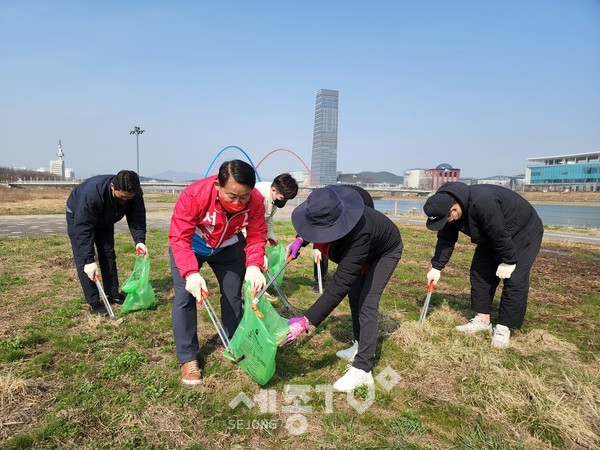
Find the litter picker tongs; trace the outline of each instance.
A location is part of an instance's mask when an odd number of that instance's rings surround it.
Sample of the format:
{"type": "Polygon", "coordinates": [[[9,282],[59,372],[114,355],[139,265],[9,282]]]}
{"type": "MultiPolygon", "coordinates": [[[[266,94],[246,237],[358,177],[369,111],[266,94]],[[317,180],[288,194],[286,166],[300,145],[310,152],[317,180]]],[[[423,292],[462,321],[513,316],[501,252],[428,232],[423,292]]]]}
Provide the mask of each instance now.
{"type": "Polygon", "coordinates": [[[317,267],[317,271],[318,285],[319,294],[323,294],[323,286],[322,277],[321,264],[322,258],[320,257],[316,259],[315,263],[317,267]]]}
{"type": "MultiPolygon", "coordinates": [[[[261,296],[263,296],[266,291],[272,284],[276,285],[275,281],[292,259],[291,255],[287,257],[285,262],[275,274],[271,278],[267,284],[255,295],[252,301],[252,309],[256,314],[259,318],[263,318],[264,314],[258,309],[257,305],[261,296]]],[[[285,302],[284,302],[283,298],[280,294],[280,298],[282,298],[282,302],[289,310],[291,307],[286,297],[285,302]]],[[[277,285],[276,291],[280,292],[277,285]]]]}
{"type": "Polygon", "coordinates": [[[419,320],[420,324],[424,323],[427,313],[432,293],[435,287],[433,280],[431,280],[428,286],[428,291],[424,304],[422,308],[421,313],[419,320]]]}
{"type": "Polygon", "coordinates": [[[115,319],[115,316],[107,297],[105,293],[99,280],[99,276],[97,273],[94,277],[94,279],[95,283],[100,295],[100,297],[107,311],[109,316],[111,319],[115,319]]]}
{"type": "Polygon", "coordinates": [[[207,291],[201,290],[202,302],[205,306],[206,310],[213,325],[218,334],[225,349],[229,356],[226,355],[227,357],[237,364],[245,358],[244,354],[237,358],[235,356],[232,348],[231,343],[225,331],[221,322],[208,299],[208,295],[209,295],[207,291]]]}

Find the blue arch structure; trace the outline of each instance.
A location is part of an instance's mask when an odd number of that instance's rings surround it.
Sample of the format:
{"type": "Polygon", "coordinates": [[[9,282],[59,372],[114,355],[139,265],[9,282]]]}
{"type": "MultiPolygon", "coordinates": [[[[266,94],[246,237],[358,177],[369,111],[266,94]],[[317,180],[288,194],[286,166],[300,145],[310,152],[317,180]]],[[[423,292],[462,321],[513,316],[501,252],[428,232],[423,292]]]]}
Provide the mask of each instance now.
{"type": "Polygon", "coordinates": [[[250,164],[253,168],[256,174],[257,181],[262,181],[256,167],[251,159],[247,153],[240,147],[232,145],[228,145],[230,146],[225,147],[218,152],[213,159],[207,169],[205,173],[205,179],[209,174],[211,169],[214,163],[221,154],[228,149],[233,148],[238,150],[244,154],[250,164]]]}

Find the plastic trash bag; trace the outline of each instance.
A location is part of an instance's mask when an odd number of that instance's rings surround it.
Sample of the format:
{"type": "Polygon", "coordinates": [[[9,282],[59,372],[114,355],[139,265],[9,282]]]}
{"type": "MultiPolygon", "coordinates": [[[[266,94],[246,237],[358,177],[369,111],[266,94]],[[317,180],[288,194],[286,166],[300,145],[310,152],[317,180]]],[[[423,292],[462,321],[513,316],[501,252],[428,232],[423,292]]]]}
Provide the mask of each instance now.
{"type": "MultiPolygon", "coordinates": [[[[271,276],[277,273],[286,262],[286,250],[284,246],[278,242],[275,246],[267,246],[267,247],[265,252],[268,260],[268,266],[269,272],[265,276],[266,280],[269,281],[271,276]]],[[[285,272],[285,268],[278,276],[275,282],[276,282],[278,286],[281,286],[285,272]]]]}
{"type": "MultiPolygon", "coordinates": [[[[261,318],[252,310],[252,296],[250,290],[250,283],[246,282],[243,287],[244,312],[240,324],[231,340],[231,349],[236,358],[244,357],[238,364],[254,381],[261,385],[265,384],[272,378],[276,366],[275,361],[278,345],[285,341],[289,327],[286,319],[281,317],[269,302],[262,296],[256,306],[265,317],[261,318]]],[[[229,352],[224,352],[225,356],[231,359],[229,352]]]]}
{"type": "Polygon", "coordinates": [[[155,293],[149,281],[150,271],[150,260],[148,254],[144,257],[136,256],[136,259],[133,271],[131,275],[122,286],[122,291],[128,294],[121,308],[121,313],[127,313],[140,310],[153,308],[156,304],[155,293]]]}

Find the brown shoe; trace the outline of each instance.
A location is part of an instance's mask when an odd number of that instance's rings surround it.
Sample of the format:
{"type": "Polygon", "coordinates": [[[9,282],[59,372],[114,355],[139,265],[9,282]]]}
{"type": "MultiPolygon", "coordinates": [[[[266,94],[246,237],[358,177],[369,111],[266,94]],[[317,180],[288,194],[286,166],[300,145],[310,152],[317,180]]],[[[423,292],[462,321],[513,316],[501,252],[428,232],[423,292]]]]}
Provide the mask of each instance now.
{"type": "Polygon", "coordinates": [[[201,372],[199,368],[197,360],[193,360],[188,362],[181,365],[182,377],[182,383],[189,385],[195,385],[201,383],[201,372]]]}

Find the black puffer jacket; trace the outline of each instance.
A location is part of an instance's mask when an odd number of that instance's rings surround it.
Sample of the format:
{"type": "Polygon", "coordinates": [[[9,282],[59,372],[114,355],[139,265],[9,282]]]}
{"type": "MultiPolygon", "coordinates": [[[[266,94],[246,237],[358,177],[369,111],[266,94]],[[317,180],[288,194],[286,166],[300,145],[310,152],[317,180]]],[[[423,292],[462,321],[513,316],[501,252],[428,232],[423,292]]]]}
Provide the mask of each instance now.
{"type": "Polygon", "coordinates": [[[543,232],[543,224],[533,206],[518,194],[504,187],[493,185],[477,185],[469,186],[460,182],[451,182],[443,185],[437,192],[445,192],[453,196],[460,204],[463,212],[461,220],[446,223],[445,227],[438,232],[438,238],[434,256],[431,261],[433,268],[440,270],[444,268],[451,256],[460,231],[471,237],[471,242],[481,246],[488,247],[490,252],[494,252],[499,263],[517,264],[517,248],[529,241],[532,234],[543,232]]]}
{"type": "Polygon", "coordinates": [[[73,229],[78,255],[84,259],[86,263],[94,262],[94,251],[95,229],[112,226],[126,216],[131,235],[136,243],[145,243],[146,231],[146,213],[142,190],[138,192],[133,199],[121,205],[114,201],[110,187],[115,175],[99,175],[88,179],[74,188],[67,200],[67,214],[73,214],[73,229]]]}
{"type": "Polygon", "coordinates": [[[390,219],[381,213],[369,207],[365,207],[363,215],[355,227],[345,236],[330,244],[327,257],[338,264],[337,268],[330,283],[326,287],[322,295],[308,310],[305,315],[312,325],[318,326],[337,306],[350,291],[351,287],[365,266],[402,245],[402,241],[399,229],[390,219]]]}

